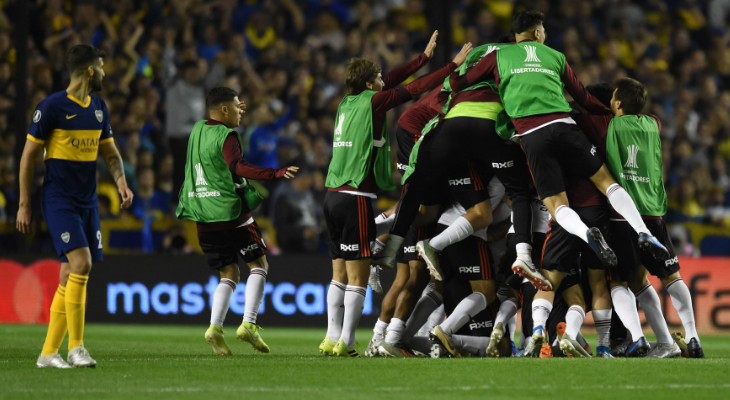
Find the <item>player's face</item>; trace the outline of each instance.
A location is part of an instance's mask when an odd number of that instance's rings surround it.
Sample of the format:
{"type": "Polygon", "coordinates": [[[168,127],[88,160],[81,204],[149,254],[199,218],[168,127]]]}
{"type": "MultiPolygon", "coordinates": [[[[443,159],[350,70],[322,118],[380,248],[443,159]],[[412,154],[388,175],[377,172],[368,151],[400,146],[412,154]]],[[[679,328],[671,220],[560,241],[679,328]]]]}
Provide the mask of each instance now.
{"type": "Polygon", "coordinates": [[[90,86],[93,91],[102,91],[102,81],[105,75],[103,68],[104,64],[102,59],[100,57],[97,62],[90,67],[93,69],[93,74],[90,79],[90,86]]]}
{"type": "Polygon", "coordinates": [[[384,82],[382,78],[382,73],[378,73],[376,77],[373,81],[368,83],[369,87],[369,89],[373,90],[377,92],[382,91],[384,86],[384,82]]]}
{"type": "Polygon", "coordinates": [[[239,126],[241,121],[242,117],[246,110],[246,106],[245,102],[241,102],[237,96],[235,96],[233,101],[229,104],[228,109],[228,120],[227,126],[232,128],[239,126]]]}
{"type": "Polygon", "coordinates": [[[620,101],[616,99],[616,97],[617,89],[615,89],[612,94],[612,97],[610,101],[611,110],[615,116],[617,114],[620,106],[620,101]]]}

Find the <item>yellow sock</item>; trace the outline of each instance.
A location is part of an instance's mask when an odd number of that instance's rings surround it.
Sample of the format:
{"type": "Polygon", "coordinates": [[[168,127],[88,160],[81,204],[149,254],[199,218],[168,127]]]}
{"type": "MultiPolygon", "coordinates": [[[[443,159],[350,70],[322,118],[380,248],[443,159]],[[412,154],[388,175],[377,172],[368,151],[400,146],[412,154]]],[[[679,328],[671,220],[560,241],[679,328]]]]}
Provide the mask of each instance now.
{"type": "Polygon", "coordinates": [[[65,301],[69,338],[68,346],[69,350],[83,344],[83,339],[85,319],[86,289],[88,280],[88,276],[80,275],[70,273],[66,289],[66,294],[65,301]]]}
{"type": "Polygon", "coordinates": [[[49,355],[57,352],[61,345],[66,334],[67,328],[65,300],[66,287],[59,285],[50,306],[50,316],[47,334],[42,350],[42,355],[49,355]]]}

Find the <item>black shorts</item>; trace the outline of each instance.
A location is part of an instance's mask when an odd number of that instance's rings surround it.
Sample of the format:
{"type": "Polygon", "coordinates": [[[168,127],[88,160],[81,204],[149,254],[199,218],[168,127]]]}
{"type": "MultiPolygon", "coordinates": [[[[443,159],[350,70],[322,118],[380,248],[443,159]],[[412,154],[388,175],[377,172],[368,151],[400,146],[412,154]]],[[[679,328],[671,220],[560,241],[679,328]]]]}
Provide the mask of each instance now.
{"type": "MultiPolygon", "coordinates": [[[[581,239],[569,233],[553,220],[551,218],[550,227],[543,248],[541,267],[550,271],[556,270],[567,273],[576,268],[605,269],[605,268],[589,245],[581,239]]],[[[610,242],[610,235],[608,223],[608,210],[603,206],[591,206],[587,207],[575,208],[582,221],[589,227],[598,227],[609,244],[610,242]]]]}
{"type": "MultiPolygon", "coordinates": [[[[440,255],[440,262],[445,274],[449,277],[453,276],[463,280],[469,281],[494,280],[493,259],[492,261],[487,242],[474,236],[469,236],[461,241],[453,244],[445,248],[440,255]]],[[[446,227],[440,224],[438,231],[443,231],[446,227]]]]}
{"type": "Polygon", "coordinates": [[[410,154],[415,144],[420,136],[420,131],[417,135],[405,129],[399,125],[396,126],[395,136],[397,145],[396,158],[396,167],[402,176],[409,164],[409,160],[410,154]]]}
{"type": "Polygon", "coordinates": [[[368,258],[372,257],[370,243],[375,240],[375,230],[374,213],[370,198],[363,196],[349,194],[345,193],[328,191],[325,196],[324,203],[324,215],[328,230],[330,254],[333,259],[355,260],[368,258]]]}
{"type": "Polygon", "coordinates": [[[416,244],[418,241],[426,239],[433,236],[435,224],[433,224],[426,227],[418,228],[411,227],[404,239],[403,243],[396,256],[396,263],[408,263],[411,261],[421,260],[422,259],[418,254],[416,248],[416,244]]]}
{"type": "Polygon", "coordinates": [[[655,260],[650,254],[641,251],[638,245],[638,235],[627,221],[610,221],[610,227],[616,240],[613,248],[618,259],[618,264],[616,270],[612,270],[610,278],[615,281],[629,282],[634,278],[640,265],[644,265],[651,274],[661,279],[665,278],[679,271],[680,267],[677,257],[663,219],[644,219],[645,224],[650,231],[669,251],[669,257],[664,260],[655,260]]]}
{"type": "Polygon", "coordinates": [[[266,254],[266,246],[262,237],[261,232],[257,224],[254,222],[250,224],[226,230],[207,232],[198,232],[199,243],[207,259],[208,265],[211,269],[219,270],[225,266],[232,264],[238,264],[239,257],[248,263],[253,261],[266,254]]]}
{"type": "MultiPolygon", "coordinates": [[[[495,317],[499,307],[499,302],[495,300],[492,304],[488,304],[486,308],[474,316],[460,329],[454,334],[464,335],[489,337],[492,331],[495,317]]],[[[448,279],[444,282],[443,297],[445,310],[447,315],[451,314],[460,301],[473,292],[468,282],[455,276],[454,278],[448,279]]]]}
{"type": "Polygon", "coordinates": [[[575,124],[553,123],[521,137],[521,144],[527,157],[528,164],[539,196],[543,199],[566,191],[564,180],[564,175],[573,175],[588,178],[594,175],[603,164],[603,160],[596,147],[586,137],[575,124]]]}

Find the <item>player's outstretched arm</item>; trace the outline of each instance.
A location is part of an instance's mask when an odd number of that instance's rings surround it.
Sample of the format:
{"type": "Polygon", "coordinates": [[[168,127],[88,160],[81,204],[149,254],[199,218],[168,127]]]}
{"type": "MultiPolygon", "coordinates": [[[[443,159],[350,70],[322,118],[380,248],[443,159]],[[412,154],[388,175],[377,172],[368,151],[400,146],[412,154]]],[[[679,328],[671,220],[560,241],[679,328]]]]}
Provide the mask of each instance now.
{"type": "Polygon", "coordinates": [[[35,163],[42,151],[43,145],[31,140],[27,140],[21,157],[19,169],[19,187],[20,191],[19,196],[19,207],[16,219],[16,227],[21,233],[26,234],[31,233],[31,217],[30,192],[35,171],[35,163]]]}
{"type": "Polygon", "coordinates": [[[110,173],[112,176],[117,186],[121,199],[121,208],[125,209],[131,206],[133,198],[133,194],[127,184],[124,172],[123,162],[120,154],[113,140],[108,140],[100,145],[103,157],[110,173]]]}

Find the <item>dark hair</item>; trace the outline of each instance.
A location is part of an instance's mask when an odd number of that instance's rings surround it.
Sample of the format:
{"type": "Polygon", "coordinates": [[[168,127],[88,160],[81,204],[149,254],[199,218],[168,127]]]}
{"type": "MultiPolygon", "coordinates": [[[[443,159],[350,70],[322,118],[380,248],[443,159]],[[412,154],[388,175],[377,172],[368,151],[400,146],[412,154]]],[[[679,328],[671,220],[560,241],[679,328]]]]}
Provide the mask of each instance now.
{"type": "Polygon", "coordinates": [[[209,91],[206,97],[206,104],[208,109],[212,109],[221,104],[233,101],[238,95],[236,91],[230,88],[226,87],[215,87],[209,91]]]}
{"type": "Polygon", "coordinates": [[[96,63],[99,58],[102,58],[106,55],[104,51],[90,45],[83,44],[74,46],[67,52],[67,68],[70,74],[74,74],[77,70],[84,69],[96,63]]]}
{"type": "Polygon", "coordinates": [[[614,87],[608,83],[604,82],[593,84],[586,87],[586,91],[599,100],[603,104],[608,108],[611,108],[610,104],[614,89],[614,87]]]}
{"type": "Polygon", "coordinates": [[[644,108],[647,98],[647,92],[644,86],[637,80],[625,77],[624,78],[620,78],[615,81],[616,93],[615,99],[621,101],[621,108],[624,114],[639,114],[644,108]]]}
{"type": "Polygon", "coordinates": [[[378,73],[381,73],[381,68],[373,62],[362,58],[355,58],[350,60],[347,69],[345,82],[347,93],[355,95],[360,93],[366,89],[366,83],[373,82],[376,78],[378,73]]]}
{"type": "Polygon", "coordinates": [[[544,19],[544,15],[541,11],[530,10],[528,11],[524,11],[514,15],[512,23],[512,31],[516,34],[533,30],[538,26],[543,23],[544,19]]]}

